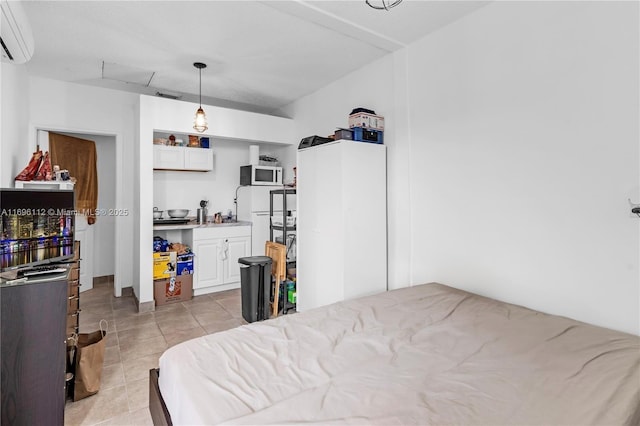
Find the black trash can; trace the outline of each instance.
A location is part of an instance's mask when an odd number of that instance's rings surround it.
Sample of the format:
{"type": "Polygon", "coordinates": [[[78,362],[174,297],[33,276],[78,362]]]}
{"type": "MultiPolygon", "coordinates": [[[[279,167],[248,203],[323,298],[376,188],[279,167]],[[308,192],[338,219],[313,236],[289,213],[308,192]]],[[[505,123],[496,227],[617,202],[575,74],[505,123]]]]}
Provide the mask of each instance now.
{"type": "Polygon", "coordinates": [[[240,264],[241,284],[242,316],[248,322],[262,321],[269,318],[269,314],[270,310],[269,306],[270,296],[271,274],[272,259],[267,256],[254,256],[239,258],[238,263],[240,264]]]}

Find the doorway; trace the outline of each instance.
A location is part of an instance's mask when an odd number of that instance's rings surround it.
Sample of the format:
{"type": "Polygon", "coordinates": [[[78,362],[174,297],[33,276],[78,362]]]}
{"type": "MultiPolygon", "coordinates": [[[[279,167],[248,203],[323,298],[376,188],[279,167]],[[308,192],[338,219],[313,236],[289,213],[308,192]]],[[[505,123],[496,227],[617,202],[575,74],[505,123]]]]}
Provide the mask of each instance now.
{"type": "Polygon", "coordinates": [[[43,151],[48,150],[49,131],[77,138],[95,141],[97,160],[98,192],[97,216],[95,224],[89,225],[85,216],[81,215],[76,215],[76,235],[80,243],[81,264],[80,273],[81,292],[91,289],[96,278],[113,276],[114,288],[114,296],[121,296],[121,281],[117,275],[118,271],[117,234],[119,217],[107,213],[116,210],[119,197],[119,189],[117,175],[118,144],[116,135],[102,134],[48,128],[50,129],[37,129],[37,140],[40,147],[43,151]]]}

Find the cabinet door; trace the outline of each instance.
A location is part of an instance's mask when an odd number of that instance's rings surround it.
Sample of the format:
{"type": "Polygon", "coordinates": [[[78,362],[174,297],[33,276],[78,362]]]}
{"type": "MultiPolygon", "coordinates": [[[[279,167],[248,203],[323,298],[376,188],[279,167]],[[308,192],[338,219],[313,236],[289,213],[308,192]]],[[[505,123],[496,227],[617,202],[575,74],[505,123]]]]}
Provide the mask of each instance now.
{"type": "Polygon", "coordinates": [[[184,169],[185,155],[184,148],[178,147],[159,145],[153,145],[153,165],[154,169],[162,169],[177,170],[184,169]]]}
{"type": "Polygon", "coordinates": [[[240,267],[238,261],[239,258],[249,256],[251,252],[251,238],[247,236],[248,237],[236,237],[226,238],[224,244],[226,251],[226,265],[224,273],[224,283],[240,282],[240,267]]]}
{"type": "Polygon", "coordinates": [[[203,288],[223,284],[224,265],[223,254],[223,249],[224,239],[208,239],[206,240],[199,240],[194,242],[193,250],[196,255],[194,262],[194,275],[193,288],[203,288]]]}
{"type": "Polygon", "coordinates": [[[269,240],[270,234],[269,230],[270,224],[270,215],[268,211],[266,212],[254,212],[251,217],[252,225],[252,245],[251,256],[265,256],[265,242],[269,240]]]}
{"type": "Polygon", "coordinates": [[[184,148],[184,168],[187,170],[209,171],[213,170],[213,152],[211,149],[201,148],[184,148]]]}

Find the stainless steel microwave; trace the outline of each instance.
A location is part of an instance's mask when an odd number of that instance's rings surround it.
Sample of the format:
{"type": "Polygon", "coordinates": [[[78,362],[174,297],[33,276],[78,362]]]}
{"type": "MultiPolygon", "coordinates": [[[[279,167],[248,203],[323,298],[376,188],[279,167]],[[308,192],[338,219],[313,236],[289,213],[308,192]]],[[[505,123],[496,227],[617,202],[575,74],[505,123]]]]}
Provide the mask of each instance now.
{"type": "Polygon", "coordinates": [[[240,185],[282,185],[282,167],[265,166],[257,165],[240,166],[240,185]]]}

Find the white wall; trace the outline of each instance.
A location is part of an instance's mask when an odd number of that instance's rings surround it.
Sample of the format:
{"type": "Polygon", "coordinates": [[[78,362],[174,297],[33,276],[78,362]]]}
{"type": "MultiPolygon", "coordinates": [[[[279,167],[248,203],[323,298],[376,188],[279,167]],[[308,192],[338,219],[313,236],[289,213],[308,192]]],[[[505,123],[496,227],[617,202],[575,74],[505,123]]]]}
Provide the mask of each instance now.
{"type": "MultiPolygon", "coordinates": [[[[5,107],[5,89],[2,94],[3,109],[2,114],[2,140],[3,166],[6,164],[5,154],[15,159],[13,169],[9,172],[2,168],[2,186],[13,186],[13,178],[27,163],[36,145],[37,136],[36,128],[70,132],[113,136],[122,148],[122,152],[117,153],[116,179],[118,179],[122,205],[115,206],[133,212],[134,195],[132,181],[134,168],[133,157],[135,138],[134,106],[138,97],[134,94],[34,77],[25,77],[17,72],[3,72],[16,66],[3,64],[2,87],[16,85],[20,91],[12,95],[19,115],[5,107]]],[[[113,218],[118,221],[117,254],[121,267],[116,278],[122,287],[133,286],[133,214],[128,216],[113,218]]]]}
{"type": "Polygon", "coordinates": [[[0,129],[0,187],[8,188],[14,186],[14,179],[27,165],[31,157],[34,145],[27,143],[29,111],[28,97],[24,95],[28,92],[28,80],[25,70],[25,65],[14,65],[2,62],[0,66],[0,100],[1,104],[0,129]]]}
{"type": "Polygon", "coordinates": [[[285,108],[299,126],[300,136],[325,133],[344,123],[350,107],[367,106],[386,116],[385,138],[389,155],[389,288],[435,281],[547,312],[633,333],[640,334],[640,219],[630,215],[627,199],[640,200],[640,163],[638,119],[638,4],[629,2],[494,2],[416,43],[285,108]],[[404,282],[401,271],[405,265],[411,271],[404,282]],[[376,82],[376,90],[364,90],[362,86],[376,82]],[[403,231],[408,220],[411,235],[403,231]],[[410,191],[402,193],[403,182],[410,191]],[[402,249],[411,240],[410,250],[402,249]]]}
{"type": "MultiPolygon", "coordinates": [[[[348,116],[353,109],[359,107],[368,108],[385,117],[384,142],[387,148],[388,246],[388,285],[390,289],[406,286],[409,281],[410,211],[408,185],[407,152],[408,142],[406,88],[406,57],[404,51],[387,56],[285,107],[283,111],[294,119],[298,141],[304,137],[313,135],[326,136],[333,134],[337,127],[348,127],[348,116]]],[[[385,224],[381,224],[381,232],[385,232],[385,224]]],[[[327,165],[328,171],[332,165],[327,165]]]]}
{"type": "Polygon", "coordinates": [[[410,47],[411,123],[424,131],[412,133],[412,210],[424,220],[414,222],[413,258],[426,260],[415,264],[411,282],[439,281],[540,310],[638,334],[640,330],[638,218],[630,216],[627,198],[639,199],[638,64],[638,4],[593,2],[496,2],[410,47]]]}

